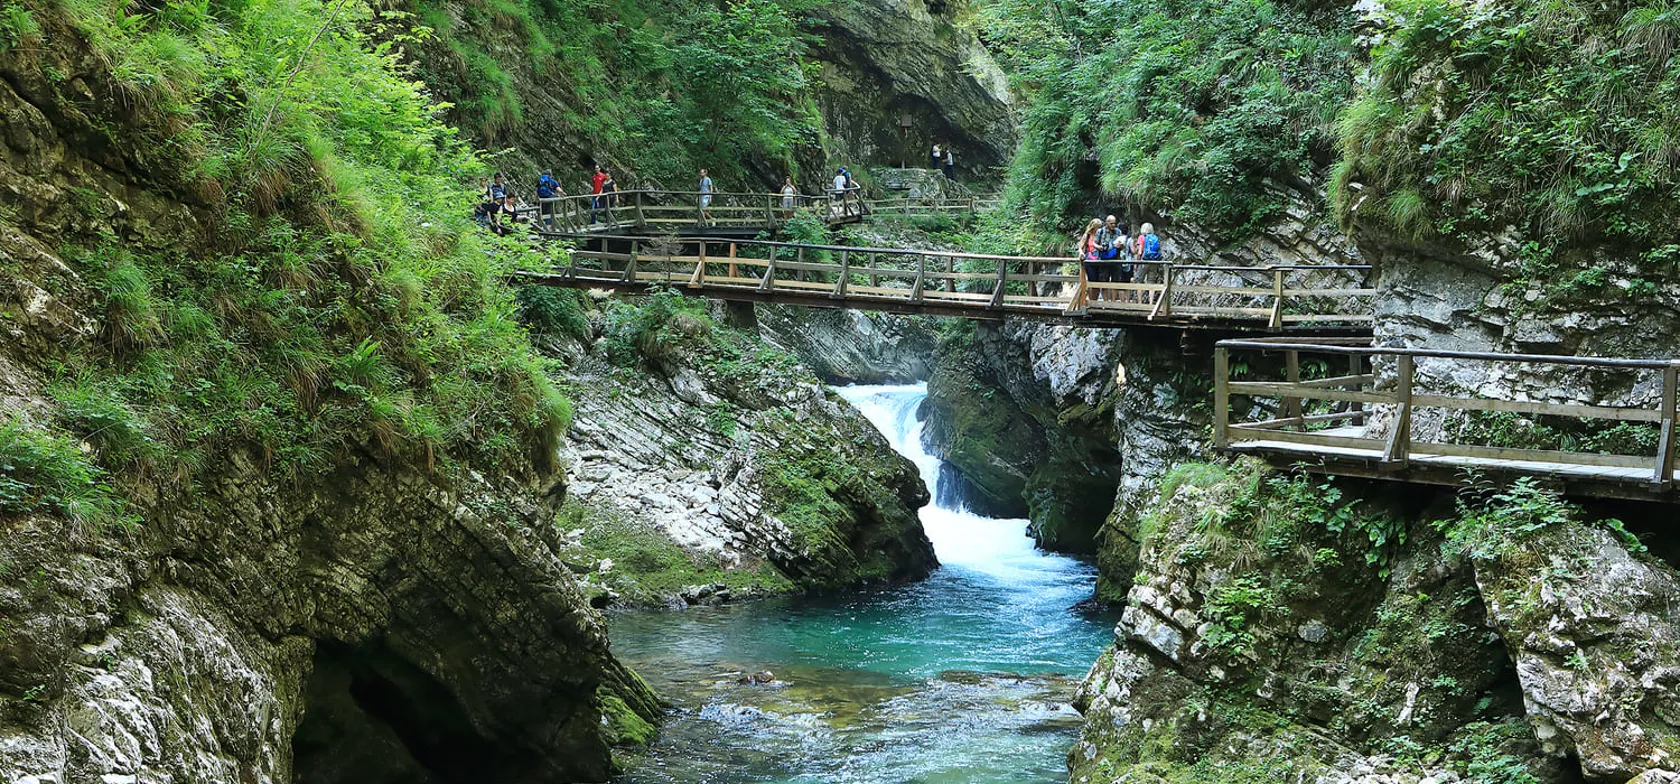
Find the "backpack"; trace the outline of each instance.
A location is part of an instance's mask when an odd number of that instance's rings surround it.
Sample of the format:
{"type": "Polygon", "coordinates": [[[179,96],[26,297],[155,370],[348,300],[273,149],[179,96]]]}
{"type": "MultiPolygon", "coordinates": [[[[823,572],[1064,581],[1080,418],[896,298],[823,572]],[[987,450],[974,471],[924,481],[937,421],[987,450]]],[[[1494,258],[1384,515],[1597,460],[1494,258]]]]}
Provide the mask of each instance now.
{"type": "Polygon", "coordinates": [[[556,195],[556,187],[558,183],[551,177],[545,174],[539,180],[537,191],[539,198],[554,198],[556,195]]]}
{"type": "Polygon", "coordinates": [[[1144,238],[1142,260],[1161,260],[1161,254],[1160,241],[1157,235],[1150,233],[1144,238]]]}

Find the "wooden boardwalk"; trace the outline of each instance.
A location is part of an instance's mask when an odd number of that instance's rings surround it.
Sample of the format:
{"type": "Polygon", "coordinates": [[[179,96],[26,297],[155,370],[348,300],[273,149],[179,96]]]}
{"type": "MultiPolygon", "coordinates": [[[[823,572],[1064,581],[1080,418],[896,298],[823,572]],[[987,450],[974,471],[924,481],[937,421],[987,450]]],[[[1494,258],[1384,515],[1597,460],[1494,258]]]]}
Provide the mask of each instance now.
{"type": "Polygon", "coordinates": [[[1089,283],[1072,257],[1020,257],[916,249],[839,246],[710,238],[607,237],[572,233],[546,235],[585,245],[570,252],[566,267],[550,273],[523,273],[525,282],[553,286],[641,291],[664,285],[686,294],[719,299],[995,320],[1024,319],[1098,327],[1138,326],[1334,335],[1369,334],[1371,289],[1363,285],[1369,267],[1347,266],[1257,268],[1136,261],[1139,283],[1089,283]]]}
{"type": "Polygon", "coordinates": [[[702,208],[703,193],[639,188],[601,196],[586,195],[541,199],[516,211],[522,219],[530,219],[534,226],[553,232],[617,235],[636,234],[682,234],[775,232],[801,212],[814,213],[830,226],[859,222],[870,216],[924,216],[928,215],[973,216],[977,200],[970,198],[944,199],[863,199],[860,192],[786,196],[778,193],[713,192],[709,205],[702,208]]]}
{"type": "Polygon", "coordinates": [[[1359,339],[1303,341],[1291,338],[1223,340],[1215,348],[1215,446],[1224,451],[1255,454],[1272,461],[1329,474],[1362,476],[1457,486],[1478,475],[1494,477],[1537,476],[1572,494],[1640,500],[1672,499],[1676,480],[1676,398],[1680,388],[1680,361],[1463,352],[1374,347],[1359,339]],[[1648,403],[1562,402],[1493,398],[1451,388],[1448,378],[1477,367],[1522,373],[1541,368],[1620,377],[1606,387],[1648,390],[1648,403]],[[1545,417],[1543,421],[1516,430],[1535,435],[1560,434],[1558,449],[1503,445],[1483,434],[1511,431],[1475,426],[1475,422],[1515,416],[1545,417]],[[1233,353],[1251,358],[1268,356],[1282,367],[1282,380],[1233,380],[1233,353]],[[1606,422],[1621,426],[1620,446],[1591,450],[1565,432],[1604,432],[1606,422]],[[1427,433],[1419,433],[1420,412],[1429,412],[1427,433]],[[1392,368],[1380,386],[1374,367],[1392,368]],[[1632,447],[1647,444],[1650,451],[1636,454],[1632,447]],[[1420,362],[1432,372],[1419,372],[1420,362]]]}

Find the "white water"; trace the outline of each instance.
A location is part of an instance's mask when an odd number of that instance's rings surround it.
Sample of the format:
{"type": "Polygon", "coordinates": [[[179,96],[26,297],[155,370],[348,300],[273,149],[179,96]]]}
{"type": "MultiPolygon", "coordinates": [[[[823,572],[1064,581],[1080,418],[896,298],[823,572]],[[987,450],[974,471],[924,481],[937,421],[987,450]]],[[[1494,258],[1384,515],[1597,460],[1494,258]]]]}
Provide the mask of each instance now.
{"type": "Polygon", "coordinates": [[[1070,569],[1087,590],[1088,571],[1075,560],[1038,551],[1027,533],[1028,520],[984,518],[964,510],[941,505],[939,500],[952,494],[939,492],[940,458],[927,452],[922,440],[923,426],[916,414],[927,393],[925,383],[912,386],[883,386],[861,385],[838,388],[837,392],[850,402],[886,436],[893,449],[916,464],[935,501],[919,510],[923,525],[942,564],[949,568],[976,573],[1002,579],[1035,581],[1050,577],[1064,577],[1070,569]]]}

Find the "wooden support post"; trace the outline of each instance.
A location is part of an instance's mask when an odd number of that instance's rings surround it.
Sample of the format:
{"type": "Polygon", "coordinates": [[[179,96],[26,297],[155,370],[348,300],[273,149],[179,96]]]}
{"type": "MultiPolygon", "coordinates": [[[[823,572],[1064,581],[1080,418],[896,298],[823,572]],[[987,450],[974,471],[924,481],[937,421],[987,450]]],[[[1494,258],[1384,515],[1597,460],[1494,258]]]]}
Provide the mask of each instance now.
{"type": "Polygon", "coordinates": [[[765,269],[757,290],[760,292],[770,292],[774,290],[777,257],[776,253],[776,249],[772,246],[768,264],[765,269]]]}
{"type": "Polygon", "coordinates": [[[1283,326],[1284,284],[1285,270],[1273,269],[1274,283],[1273,290],[1274,302],[1269,321],[1269,328],[1273,330],[1281,330],[1283,326]]]}
{"type": "Polygon", "coordinates": [[[766,206],[765,213],[766,225],[772,229],[776,228],[776,224],[774,208],[774,196],[766,196],[766,206]]]}
{"type": "MultiPolygon", "coordinates": [[[[810,278],[806,271],[796,266],[795,269],[794,279],[800,281],[808,281],[810,278]]],[[[802,246],[796,249],[796,264],[802,265],[805,259],[805,248],[802,246]]]]}
{"type": "Polygon", "coordinates": [[[707,243],[703,239],[698,242],[698,259],[688,284],[690,288],[701,288],[703,285],[706,266],[706,249],[707,243]]]}
{"type": "Polygon", "coordinates": [[[945,259],[945,272],[947,276],[945,283],[945,292],[955,292],[955,279],[951,276],[954,272],[954,257],[948,256],[945,259]]]}
{"type": "MultiPolygon", "coordinates": [[[[1305,424],[1302,400],[1297,397],[1288,397],[1281,400],[1280,418],[1294,419],[1298,430],[1305,430],[1305,424]]],[[[1286,355],[1286,380],[1292,385],[1299,385],[1301,381],[1299,354],[1298,350],[1287,350],[1286,355]]]]}
{"type": "Polygon", "coordinates": [[[1007,279],[1007,260],[999,258],[997,279],[992,297],[987,308],[996,308],[1000,307],[1004,304],[1007,279]]]}
{"type": "MultiPolygon", "coordinates": [[[[871,272],[869,276],[869,285],[872,289],[879,288],[879,276],[871,272]]],[[[869,269],[878,269],[878,254],[872,253],[869,256],[869,269]]]]}
{"type": "MultiPolygon", "coordinates": [[[[1364,404],[1359,402],[1351,402],[1349,406],[1349,411],[1356,415],[1350,419],[1350,425],[1362,427],[1365,423],[1365,417],[1363,416],[1364,404]]],[[[1363,374],[1364,364],[1364,357],[1356,354],[1349,356],[1349,374],[1356,377],[1363,374]]],[[[1356,385],[1356,391],[1363,391],[1363,385],[1356,385]]]]}
{"type": "Polygon", "coordinates": [[[839,276],[834,289],[830,296],[831,298],[840,299],[845,297],[849,278],[849,250],[842,250],[841,252],[839,276]]]}
{"type": "Polygon", "coordinates": [[[1229,349],[1224,347],[1215,347],[1214,363],[1215,398],[1213,410],[1214,444],[1215,449],[1224,450],[1229,446],[1229,409],[1230,405],[1229,384],[1229,349]]]}
{"type": "Polygon", "coordinates": [[[645,194],[641,191],[637,191],[635,195],[635,218],[637,229],[646,229],[646,221],[644,213],[643,198],[645,194]]]}
{"type": "Polygon", "coordinates": [[[1676,441],[1677,399],[1680,395],[1680,360],[1670,362],[1662,371],[1661,413],[1662,417],[1660,438],[1653,480],[1654,488],[1665,493],[1672,488],[1676,454],[1676,441]]]}
{"type": "Polygon", "coordinates": [[[622,280],[626,283],[632,283],[636,282],[638,269],[638,255],[637,246],[633,243],[631,247],[630,256],[625,269],[622,280]]]}
{"type": "Polygon", "coordinates": [[[1383,461],[1385,467],[1391,469],[1401,469],[1407,466],[1411,437],[1410,433],[1412,414],[1412,392],[1416,362],[1411,355],[1403,354],[1397,357],[1397,378],[1395,400],[1397,405],[1394,422],[1386,444],[1383,461]]]}
{"type": "MultiPolygon", "coordinates": [[[[1164,266],[1163,288],[1157,295],[1157,299],[1148,319],[1152,321],[1159,317],[1171,317],[1171,300],[1173,292],[1174,278],[1174,267],[1171,263],[1164,266]]],[[[1142,272],[1140,268],[1135,268],[1138,272],[1142,272]]]]}
{"type": "Polygon", "coordinates": [[[913,303],[920,303],[923,299],[923,290],[925,277],[926,255],[917,254],[917,270],[912,289],[910,294],[909,301],[913,303]]]}
{"type": "Polygon", "coordinates": [[[729,246],[729,254],[730,262],[728,268],[728,275],[731,279],[739,277],[737,265],[735,261],[737,257],[737,244],[732,242],[729,246]]]}

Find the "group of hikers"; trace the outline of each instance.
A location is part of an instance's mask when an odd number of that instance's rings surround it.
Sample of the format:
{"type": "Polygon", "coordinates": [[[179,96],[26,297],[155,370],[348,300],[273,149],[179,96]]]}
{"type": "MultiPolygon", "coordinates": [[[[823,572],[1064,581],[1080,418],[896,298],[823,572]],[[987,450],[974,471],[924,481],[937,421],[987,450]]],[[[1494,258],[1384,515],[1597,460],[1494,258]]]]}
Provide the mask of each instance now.
{"type": "MultiPolygon", "coordinates": [[[[512,187],[500,171],[480,183],[480,199],[474,211],[474,218],[498,235],[514,232],[514,225],[529,208],[522,209],[512,187]]],[[[609,170],[596,163],[593,173],[586,181],[590,207],[589,225],[615,222],[613,212],[618,206],[618,186],[609,170]]],[[[539,172],[535,191],[538,223],[552,229],[558,210],[558,200],[568,195],[550,169],[539,172]]],[[[715,225],[712,210],[714,198],[720,194],[706,168],[698,171],[696,190],[699,226],[715,225]]],[[[858,199],[861,189],[848,167],[838,167],[829,195],[843,206],[858,199]]],[[[801,195],[791,176],[786,176],[779,192],[784,219],[792,216],[801,195]]]]}
{"type": "MultiPolygon", "coordinates": [[[[1161,242],[1152,223],[1144,222],[1136,235],[1130,235],[1127,224],[1109,214],[1105,219],[1092,219],[1087,225],[1080,239],[1078,248],[1085,279],[1088,283],[1132,283],[1136,274],[1135,261],[1158,261],[1162,259],[1161,242]]],[[[1098,289],[1091,292],[1091,299],[1097,301],[1119,301],[1118,295],[1131,292],[1098,289]]]]}

